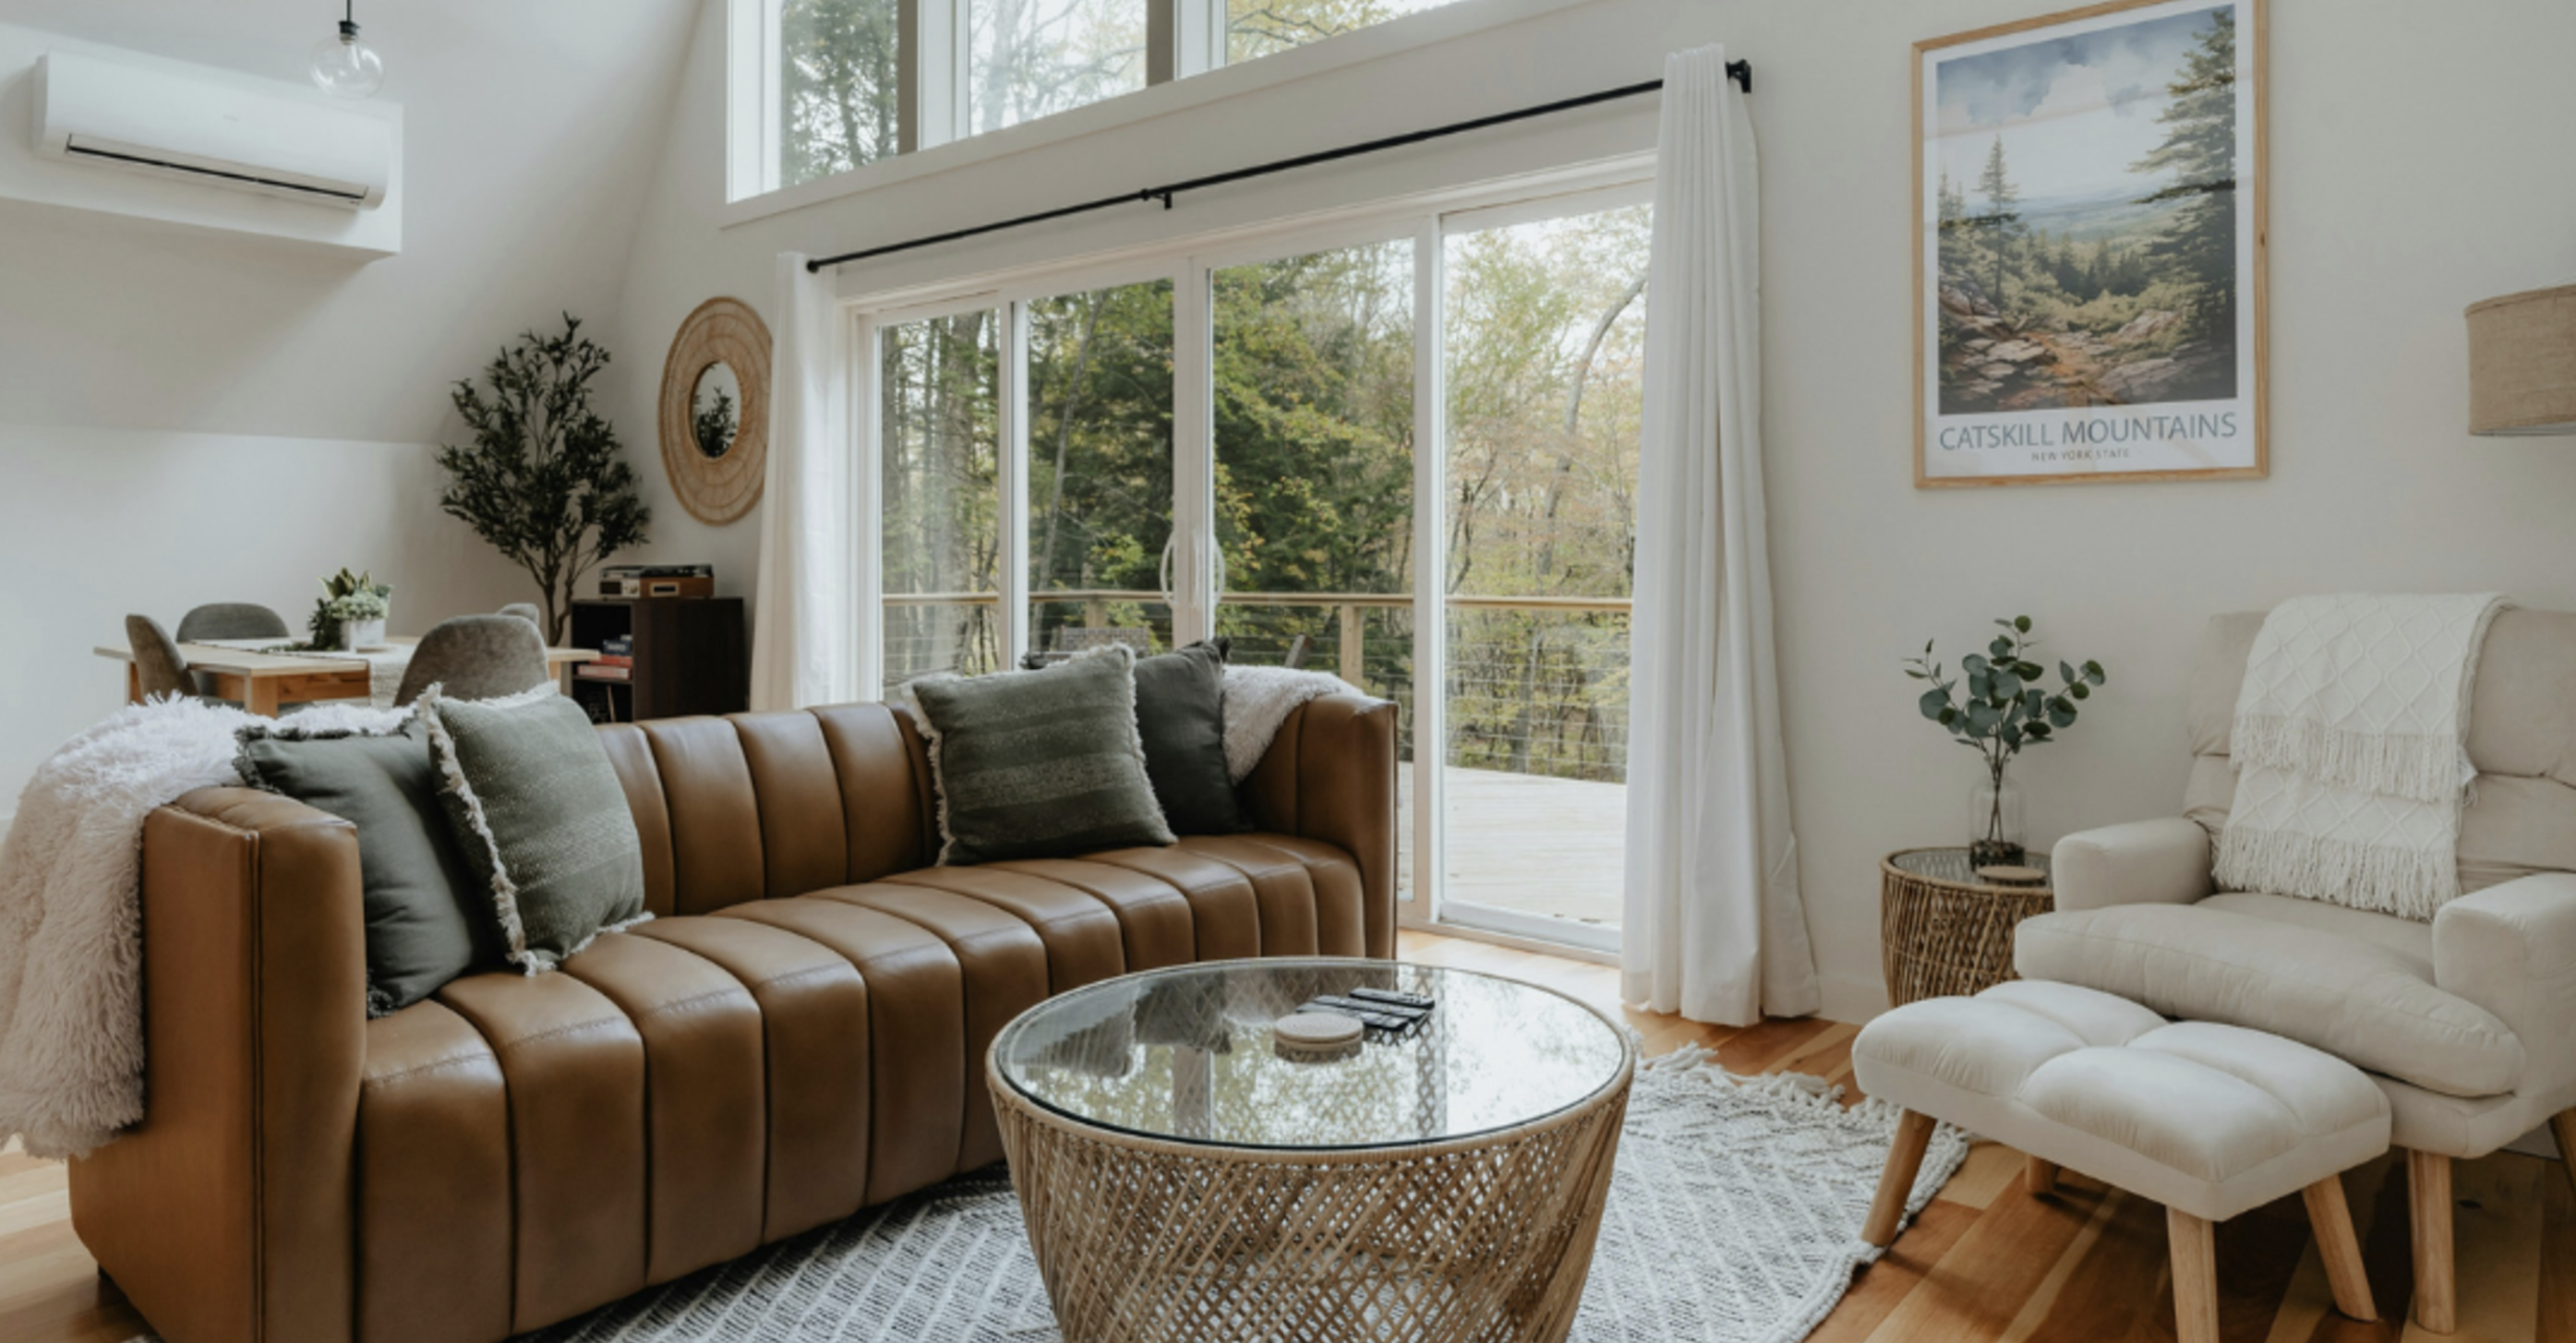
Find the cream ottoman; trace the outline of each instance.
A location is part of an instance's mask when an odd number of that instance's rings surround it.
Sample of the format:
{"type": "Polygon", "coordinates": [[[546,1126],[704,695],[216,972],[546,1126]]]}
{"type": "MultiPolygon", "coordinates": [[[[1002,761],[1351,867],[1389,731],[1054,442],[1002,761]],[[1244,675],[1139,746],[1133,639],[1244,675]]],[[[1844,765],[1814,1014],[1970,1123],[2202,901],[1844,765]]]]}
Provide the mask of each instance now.
{"type": "Polygon", "coordinates": [[[1891,1242],[1936,1120],[1949,1122],[2028,1153],[2032,1193],[2045,1191],[2061,1166],[2166,1205],[2179,1343],[2215,1343],[2219,1336],[2211,1225],[2302,1190],[2337,1307],[2359,1321],[2376,1318],[2338,1175],[2387,1151],[2391,1121],[2386,1097],[2359,1069],[2312,1048],[2261,1032],[2210,1023],[2173,1023],[2123,998],[2064,984],[2013,980],[1974,996],[1919,1001],[1875,1018],[1853,1043],[1853,1066],[1860,1089],[1906,1111],[1863,1235],[1874,1246],[1891,1242]]]}

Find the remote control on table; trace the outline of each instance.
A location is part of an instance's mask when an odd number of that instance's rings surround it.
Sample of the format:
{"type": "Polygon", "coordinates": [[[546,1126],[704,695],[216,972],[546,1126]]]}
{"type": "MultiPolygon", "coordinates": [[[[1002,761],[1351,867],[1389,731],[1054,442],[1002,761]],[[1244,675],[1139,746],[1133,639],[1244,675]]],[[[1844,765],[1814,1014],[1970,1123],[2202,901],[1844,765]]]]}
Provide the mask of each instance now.
{"type": "Polygon", "coordinates": [[[1358,998],[1342,998],[1339,993],[1326,993],[1315,1000],[1343,1011],[1358,1011],[1369,1016],[1394,1016],[1395,1021],[1403,1021],[1406,1026],[1431,1015],[1421,1009],[1411,1009],[1407,1006],[1398,1006],[1394,1003],[1369,1003],[1358,998]]]}
{"type": "Polygon", "coordinates": [[[1373,1029],[1396,1033],[1403,1031],[1413,1023],[1404,1017],[1367,1010],[1347,1002],[1335,1002],[1327,998],[1318,998],[1306,1004],[1303,1010],[1326,1012],[1353,1018],[1373,1029]]]}
{"type": "Polygon", "coordinates": [[[1362,987],[1352,989],[1347,996],[1372,1002],[1417,1009],[1427,1012],[1435,1006],[1435,1002],[1431,997],[1382,989],[1362,987]]]}
{"type": "Polygon", "coordinates": [[[1348,1010],[1377,1015],[1394,1017],[1410,1023],[1426,1017],[1429,1010],[1365,1000],[1338,995],[1321,995],[1314,1001],[1348,1010]]]}

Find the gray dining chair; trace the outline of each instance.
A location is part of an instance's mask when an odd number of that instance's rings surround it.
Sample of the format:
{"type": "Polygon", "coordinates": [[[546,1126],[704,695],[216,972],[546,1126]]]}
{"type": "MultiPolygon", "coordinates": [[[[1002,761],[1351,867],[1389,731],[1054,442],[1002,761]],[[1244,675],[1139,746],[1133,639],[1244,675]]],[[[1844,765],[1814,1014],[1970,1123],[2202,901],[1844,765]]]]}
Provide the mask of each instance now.
{"type": "Polygon", "coordinates": [[[198,697],[201,691],[186,661],[168,632],[153,619],[145,615],[129,614],[124,621],[141,693],[148,699],[171,695],[198,697]]]}
{"type": "Polygon", "coordinates": [[[544,630],[544,621],[540,609],[532,603],[516,602],[504,605],[498,613],[502,615],[518,617],[538,627],[542,636],[544,630]]]}
{"type": "Polygon", "coordinates": [[[394,703],[409,705],[433,683],[442,686],[442,695],[457,699],[489,699],[519,693],[545,684],[551,679],[544,642],[533,623],[512,615],[489,614],[457,617],[438,624],[421,639],[408,664],[394,703]]]}
{"type": "MultiPolygon", "coordinates": [[[[175,638],[181,644],[216,639],[290,638],[291,632],[284,618],[272,609],[255,603],[210,603],[194,607],[182,617],[175,638]]],[[[216,698],[217,685],[213,674],[197,671],[193,676],[196,694],[209,699],[216,698]]]]}
{"type": "Polygon", "coordinates": [[[291,632],[286,620],[273,609],[254,603],[225,602],[198,605],[181,618],[175,638],[180,643],[217,639],[287,638],[291,632]]]}

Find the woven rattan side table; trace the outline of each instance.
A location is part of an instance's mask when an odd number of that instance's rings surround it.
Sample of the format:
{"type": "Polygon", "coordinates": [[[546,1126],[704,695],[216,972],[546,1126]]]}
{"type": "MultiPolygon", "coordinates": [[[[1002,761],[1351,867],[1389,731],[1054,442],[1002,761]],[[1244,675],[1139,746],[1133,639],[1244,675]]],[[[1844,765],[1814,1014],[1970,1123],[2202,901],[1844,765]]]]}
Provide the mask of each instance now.
{"type": "Polygon", "coordinates": [[[1557,1343],[1571,1330],[1593,1254],[1635,1064],[1626,1036],[1594,1010],[1547,989],[1476,973],[1357,959],[1216,962],[1122,977],[1050,999],[1004,1028],[988,1058],[988,1078],[1029,1236],[1065,1343],[1249,1343],[1253,1340],[1382,1340],[1388,1343],[1557,1343]],[[1438,1001],[1429,1023],[1401,1037],[1379,1033],[1330,1057],[1278,1048],[1271,1023],[1313,997],[1366,986],[1426,995],[1438,1001]]]}
{"type": "Polygon", "coordinates": [[[1882,863],[1882,948],[1885,979],[1892,1005],[1899,1006],[1928,997],[1973,994],[2015,977],[2012,959],[2014,930],[2022,920],[2054,909],[2053,891],[2046,882],[2049,855],[2034,852],[2023,861],[2043,875],[2039,885],[2005,885],[1987,881],[1972,871],[1966,848],[1918,848],[1890,853],[1882,863]]]}

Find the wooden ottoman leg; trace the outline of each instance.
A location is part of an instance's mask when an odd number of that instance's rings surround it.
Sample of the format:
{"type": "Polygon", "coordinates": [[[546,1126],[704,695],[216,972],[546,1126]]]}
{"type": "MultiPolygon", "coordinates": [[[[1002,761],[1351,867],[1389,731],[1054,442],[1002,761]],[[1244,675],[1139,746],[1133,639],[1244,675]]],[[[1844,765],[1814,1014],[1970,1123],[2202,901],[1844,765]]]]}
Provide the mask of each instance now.
{"type": "Polygon", "coordinates": [[[2033,1196],[2052,1192],[2056,1186],[2060,1170],[2056,1164],[2035,1156],[2027,1156],[2025,1164],[2025,1191],[2033,1196]]]}
{"type": "Polygon", "coordinates": [[[2326,1178],[2306,1187],[2303,1192],[2307,1212],[2337,1308],[2348,1317],[2368,1323],[2377,1319],[2363,1260],[2339,1176],[2326,1178]]]}
{"type": "Polygon", "coordinates": [[[2177,1335],[2178,1343],[2220,1343],[2213,1223],[2205,1219],[2169,1206],[2167,1211],[2177,1335]]]}
{"type": "Polygon", "coordinates": [[[2419,1327],[2436,1334],[2450,1334],[2456,1329],[2456,1286],[2454,1264],[2451,1160],[2447,1156],[2408,1149],[2407,1153],[2414,1274],[2413,1318],[2419,1327]]]}
{"type": "Polygon", "coordinates": [[[2553,1115],[2551,1126],[2560,1153],[2563,1173],[2572,1185],[2576,1185],[2576,1107],[2553,1115]]]}
{"type": "Polygon", "coordinates": [[[1935,1121],[1929,1116],[1908,1110],[1901,1113],[1890,1155],[1862,1232],[1863,1241],[1884,1249],[1894,1238],[1934,1130],[1935,1121]]]}

